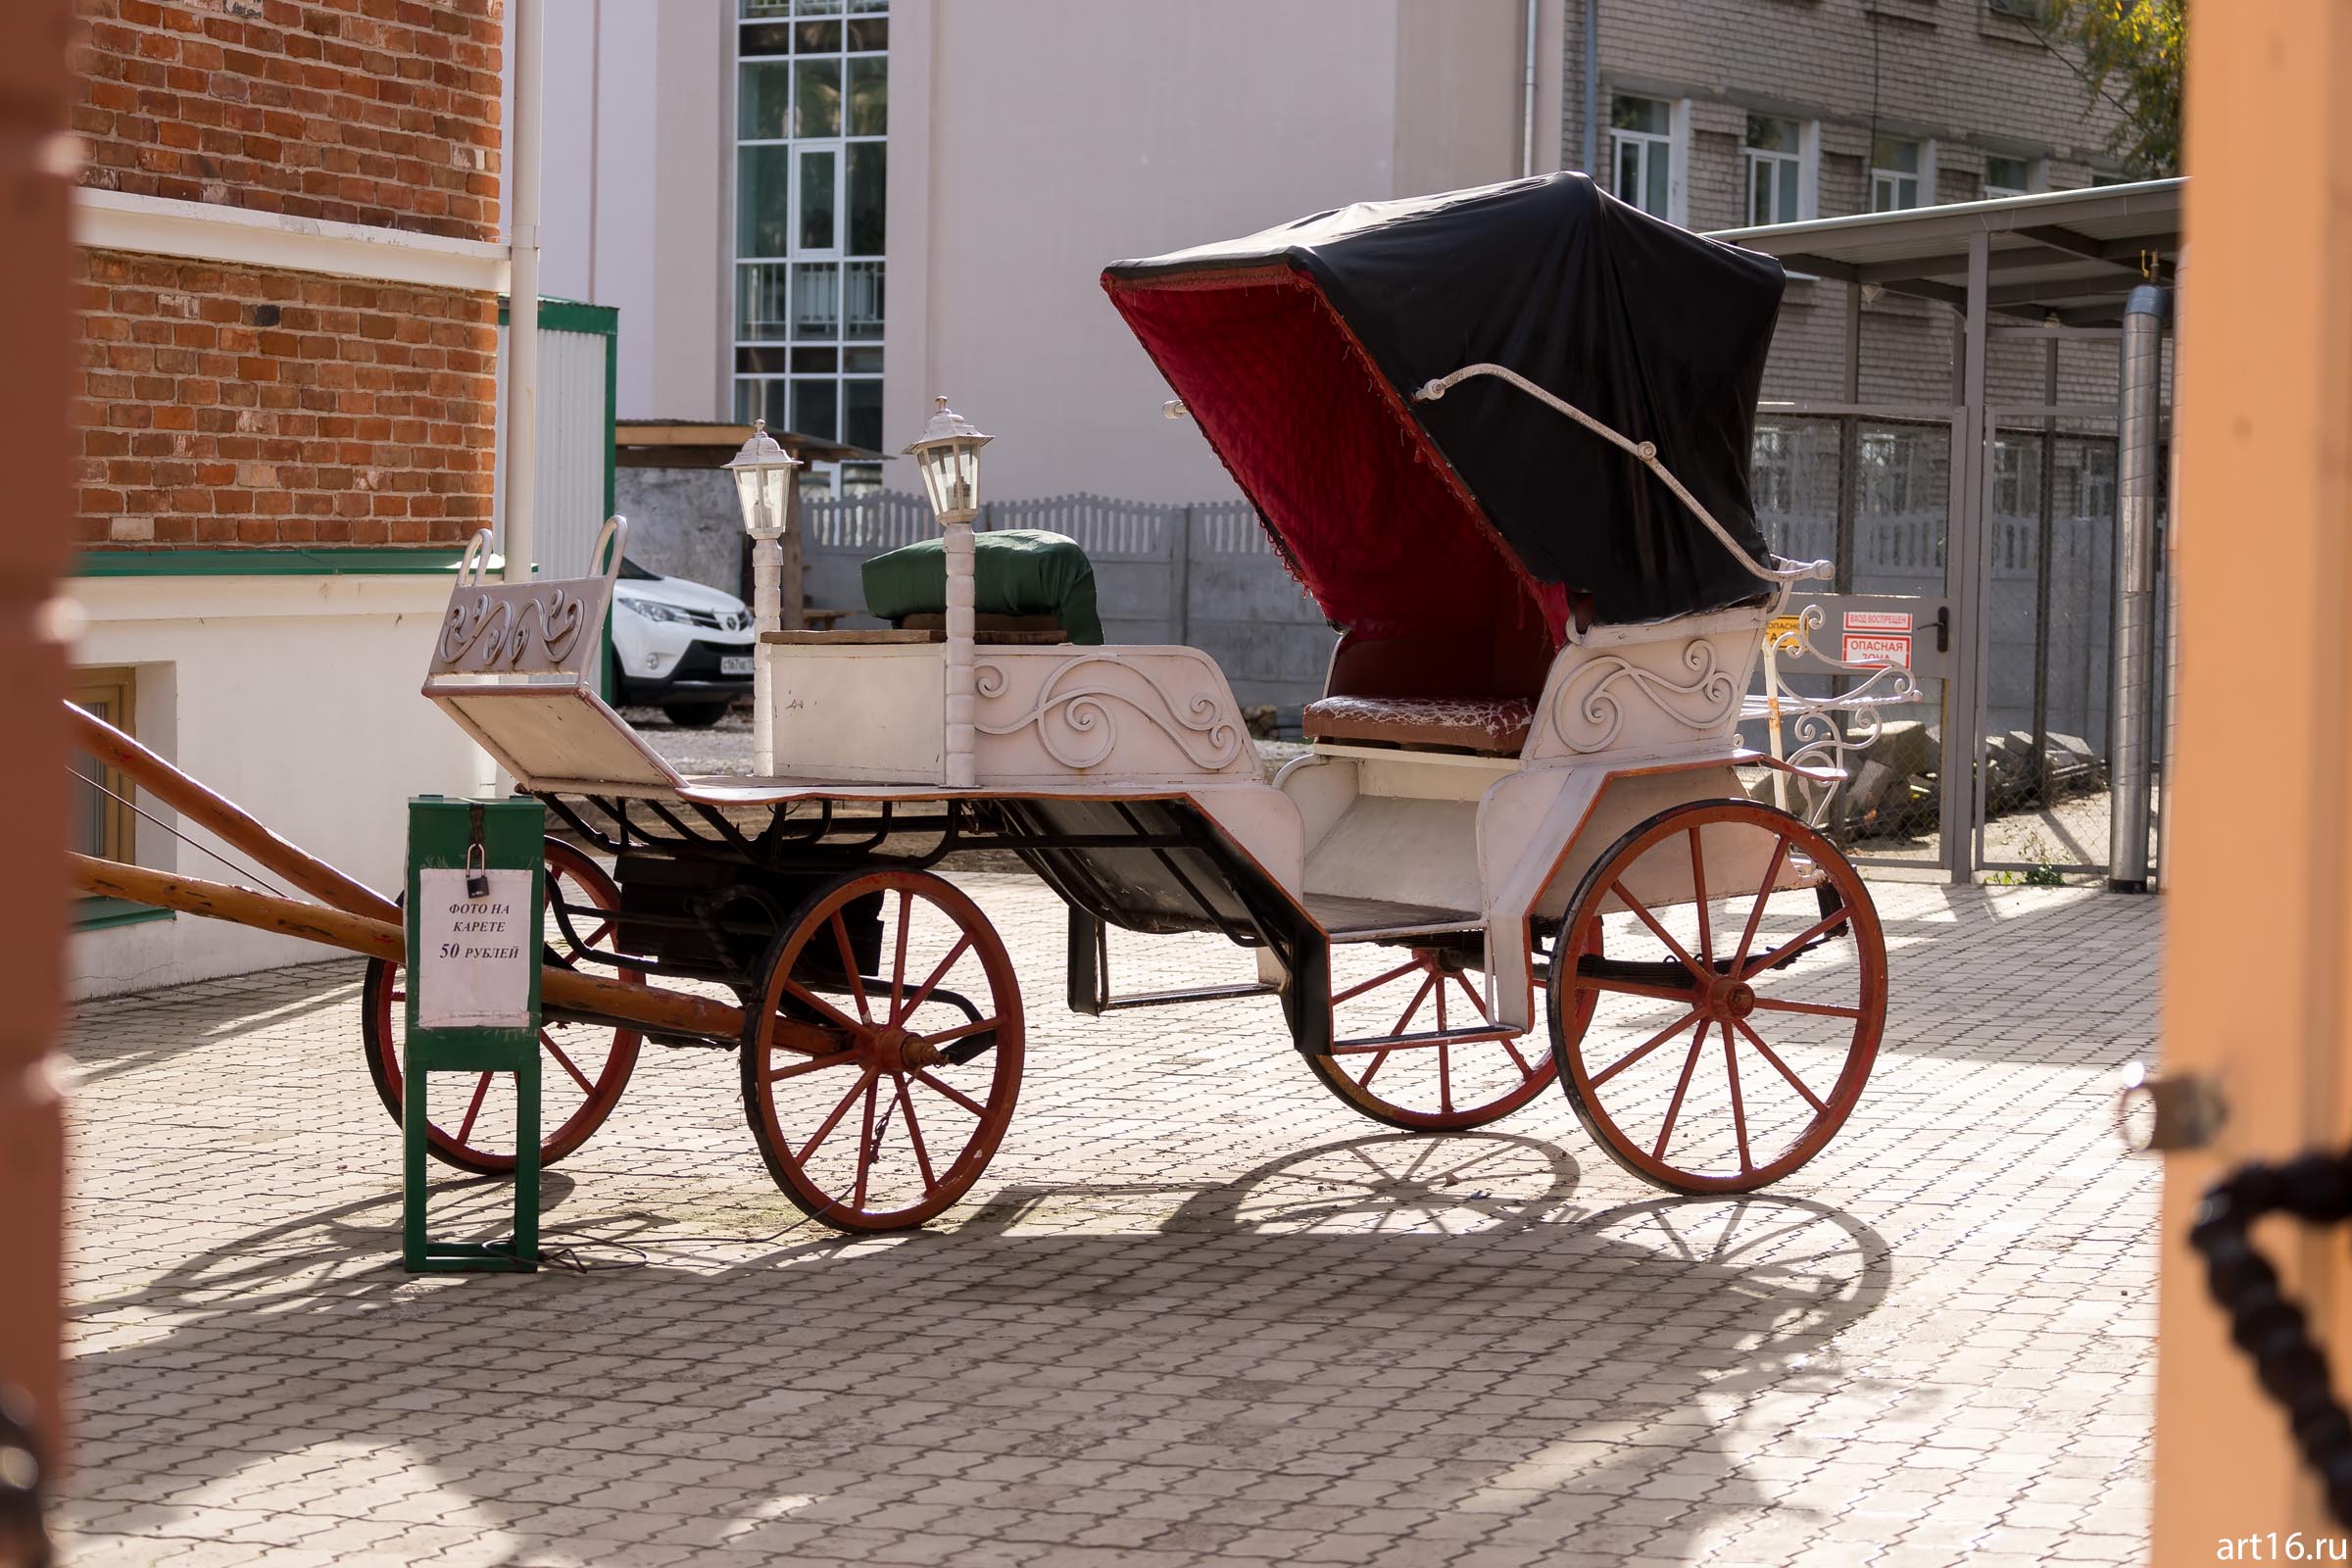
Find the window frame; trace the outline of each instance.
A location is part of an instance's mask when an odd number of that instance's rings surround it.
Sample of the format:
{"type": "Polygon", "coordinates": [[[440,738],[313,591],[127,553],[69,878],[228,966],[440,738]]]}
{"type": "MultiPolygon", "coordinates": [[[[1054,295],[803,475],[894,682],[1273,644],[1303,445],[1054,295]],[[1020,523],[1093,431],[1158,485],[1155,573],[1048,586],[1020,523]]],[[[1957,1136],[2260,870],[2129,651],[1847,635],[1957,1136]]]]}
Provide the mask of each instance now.
{"type": "Polygon", "coordinates": [[[1991,511],[1994,516],[2018,517],[2026,515],[2026,467],[2027,444],[1996,434],[1993,443],[1991,482],[1991,511]]]}
{"type": "Polygon", "coordinates": [[[790,235],[787,260],[791,262],[838,262],[844,255],[846,213],[846,143],[841,138],[813,138],[789,140],[788,202],[790,235]],[[832,240],[828,247],[811,247],[804,244],[804,166],[811,158],[829,158],[832,168],[832,240]]]}
{"type": "Polygon", "coordinates": [[[2040,184],[2039,173],[2040,160],[1994,153],[1985,155],[1982,186],[1984,200],[2005,199],[2035,193],[2040,184]],[[2023,184],[1994,183],[1991,165],[1996,162],[2015,165],[2024,176],[2023,184]]]}
{"type": "MultiPolygon", "coordinates": [[[[138,864],[138,817],[128,803],[135,797],[135,785],[122,769],[76,750],[69,766],[78,781],[94,781],[91,787],[112,793],[101,794],[97,805],[98,858],[125,864],[138,864]]],[[[67,701],[91,712],[135,740],[137,731],[137,670],[131,665],[74,666],[70,669],[67,701]]],[[[106,896],[80,895],[73,902],[72,924],[78,931],[173,917],[172,911],[106,896]]],[[[76,837],[72,844],[77,854],[92,849],[76,837]]]]}
{"type": "Polygon", "coordinates": [[[1759,423],[1755,429],[1750,462],[1750,478],[1753,506],[1758,513],[1789,513],[1795,511],[1795,452],[1788,427],[1775,423],[1759,423]]]}
{"type": "Polygon", "coordinates": [[[1617,102],[1634,101],[1655,105],[1664,111],[1668,129],[1661,131],[1640,130],[1610,124],[1610,194],[1660,220],[1672,221],[1675,203],[1675,102],[1639,93],[1612,93],[1611,100],[1612,122],[1617,102]],[[1624,151],[1631,146],[1637,153],[1637,190],[1645,193],[1653,175],[1652,158],[1662,161],[1657,170],[1663,210],[1653,212],[1643,199],[1630,198],[1620,189],[1624,151]]]}
{"type": "Polygon", "coordinates": [[[1935,204],[1925,198],[1930,191],[1933,164],[1928,154],[1929,142],[1924,138],[1882,135],[1870,147],[1870,193],[1872,213],[1911,211],[1935,204]],[[1880,142],[1889,146],[1907,146],[1913,149],[1913,170],[1906,171],[1879,162],[1880,142]],[[1897,205],[1882,205],[1880,198],[1882,187],[1897,187],[1906,182],[1910,184],[1913,200],[1897,205]]]}
{"type": "Polygon", "coordinates": [[[1857,443],[1857,507],[1860,512],[1885,516],[1899,516],[1913,510],[1913,477],[1908,446],[1897,432],[1889,430],[1864,430],[1857,443]]]}
{"type": "Polygon", "coordinates": [[[2119,512],[2118,483],[2119,464],[2116,448],[2105,441],[2095,440],[2083,443],[2082,461],[2076,467],[2074,493],[2074,518],[2079,521],[2114,521],[2119,512]],[[2094,508],[2092,501],[2095,496],[2098,503],[2094,508]]]}
{"type": "Polygon", "coordinates": [[[1801,221],[1811,215],[1806,211],[1809,182],[1806,176],[1807,150],[1812,141],[1805,122],[1751,115],[1749,130],[1742,142],[1745,222],[1752,226],[1771,223],[1801,221]],[[1752,123],[1761,119],[1793,130],[1797,145],[1794,150],[1763,147],[1752,140],[1752,123]],[[1762,219],[1755,217],[1758,175],[1770,172],[1774,206],[1788,208],[1788,217],[1775,215],[1762,219]]]}

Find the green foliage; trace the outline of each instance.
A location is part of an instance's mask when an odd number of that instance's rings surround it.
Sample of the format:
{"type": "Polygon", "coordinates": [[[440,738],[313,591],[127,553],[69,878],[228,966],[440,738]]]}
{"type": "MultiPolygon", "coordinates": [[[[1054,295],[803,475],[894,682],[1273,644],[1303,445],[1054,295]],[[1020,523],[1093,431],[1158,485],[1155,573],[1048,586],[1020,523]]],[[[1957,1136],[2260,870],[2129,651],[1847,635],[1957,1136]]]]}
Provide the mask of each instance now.
{"type": "Polygon", "coordinates": [[[2030,862],[2023,872],[2003,871],[1991,873],[1986,879],[1989,886],[2060,887],[2065,885],[2063,869],[2047,858],[2051,852],[2037,832],[2030,832],[2023,843],[2023,853],[2030,862]]]}
{"type": "Polygon", "coordinates": [[[2187,0],[2046,0],[2046,26],[2054,40],[2073,43],[2081,52],[2091,90],[2117,106],[2126,117],[2109,145],[2133,174],[2151,179],[2180,172],[2183,82],[2187,0]]]}

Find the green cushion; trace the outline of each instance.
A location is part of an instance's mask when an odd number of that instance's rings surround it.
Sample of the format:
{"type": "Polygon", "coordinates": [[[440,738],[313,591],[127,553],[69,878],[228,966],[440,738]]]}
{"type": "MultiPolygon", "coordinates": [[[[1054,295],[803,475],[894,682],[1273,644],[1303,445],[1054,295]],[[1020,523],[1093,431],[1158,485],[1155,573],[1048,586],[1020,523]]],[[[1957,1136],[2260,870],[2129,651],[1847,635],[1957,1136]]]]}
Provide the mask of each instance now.
{"type": "MultiPolygon", "coordinates": [[[[1007,529],[975,533],[975,609],[977,612],[1007,615],[1053,614],[1076,643],[1098,645],[1104,641],[1096,606],[1094,567],[1081,547],[1067,536],[1037,530],[1007,529]]],[[[895,623],[911,614],[945,612],[945,543],[936,537],[869,559],[860,569],[868,613],[895,623]]]]}

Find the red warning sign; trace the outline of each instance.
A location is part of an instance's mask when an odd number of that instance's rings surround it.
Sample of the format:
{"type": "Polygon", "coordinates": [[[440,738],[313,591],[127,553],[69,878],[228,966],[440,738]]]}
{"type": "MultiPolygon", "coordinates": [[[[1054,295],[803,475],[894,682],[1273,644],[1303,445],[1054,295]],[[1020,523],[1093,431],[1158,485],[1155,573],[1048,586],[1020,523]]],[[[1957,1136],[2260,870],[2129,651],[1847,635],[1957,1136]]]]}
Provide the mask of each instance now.
{"type": "Polygon", "coordinates": [[[1911,663],[1912,637],[1907,633],[1860,632],[1848,630],[1842,636],[1841,662],[1853,665],[1892,665],[1908,668],[1911,663]]]}

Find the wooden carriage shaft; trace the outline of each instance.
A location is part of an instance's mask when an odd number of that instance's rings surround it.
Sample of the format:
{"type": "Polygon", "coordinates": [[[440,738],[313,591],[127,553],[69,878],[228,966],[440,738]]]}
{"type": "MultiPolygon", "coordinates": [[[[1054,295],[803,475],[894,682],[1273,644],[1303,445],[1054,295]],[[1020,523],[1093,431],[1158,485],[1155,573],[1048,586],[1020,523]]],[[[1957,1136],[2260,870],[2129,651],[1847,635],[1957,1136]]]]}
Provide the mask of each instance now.
{"type": "Polygon", "coordinates": [[[282,838],[234,804],[222,798],[104,720],[67,701],[65,707],[74,745],[99,762],[118,769],[150,795],[294,885],[339,910],[398,926],[402,916],[393,902],[282,838]]]}
{"type": "MultiPolygon", "coordinates": [[[[406,962],[405,936],[396,911],[389,921],[232,886],[77,855],[68,855],[71,884],[79,893],[107,896],[284,934],[398,964],[406,962]]],[[[745,1017],[739,1008],[716,1001],[622,980],[589,975],[557,965],[542,965],[542,1003],[552,1008],[588,1014],[662,1034],[740,1039],[745,1017]]]]}

